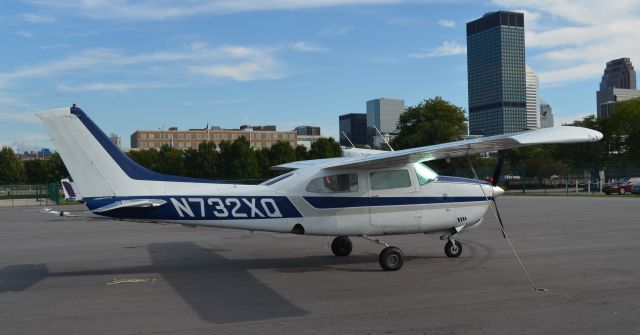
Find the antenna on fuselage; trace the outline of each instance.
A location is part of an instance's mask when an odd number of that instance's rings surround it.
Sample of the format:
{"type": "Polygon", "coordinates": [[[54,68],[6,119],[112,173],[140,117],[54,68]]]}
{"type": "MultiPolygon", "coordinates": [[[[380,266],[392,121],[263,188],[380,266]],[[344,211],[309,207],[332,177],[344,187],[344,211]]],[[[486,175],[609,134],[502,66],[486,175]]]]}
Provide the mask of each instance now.
{"type": "Polygon", "coordinates": [[[377,132],[378,134],[387,145],[391,151],[395,151],[391,146],[389,143],[378,129],[374,124],[373,127],[377,132]]]}

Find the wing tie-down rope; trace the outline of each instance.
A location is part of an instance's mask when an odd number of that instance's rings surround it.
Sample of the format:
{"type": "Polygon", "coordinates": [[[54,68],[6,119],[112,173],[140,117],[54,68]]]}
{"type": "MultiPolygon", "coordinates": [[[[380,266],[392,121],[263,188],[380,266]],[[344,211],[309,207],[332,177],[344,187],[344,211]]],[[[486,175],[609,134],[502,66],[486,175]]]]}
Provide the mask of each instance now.
{"type": "MultiPolygon", "coordinates": [[[[522,261],[515,247],[506,233],[504,225],[498,210],[496,201],[494,196],[491,202],[490,201],[482,186],[482,185],[474,168],[469,155],[468,150],[466,155],[469,165],[478,184],[482,192],[499,224],[503,236],[507,241],[513,252],[520,266],[528,280],[534,292],[545,292],[549,289],[542,288],[536,285],[529,273],[525,265],[522,261]]],[[[497,179],[493,181],[497,184],[497,179]]]]}

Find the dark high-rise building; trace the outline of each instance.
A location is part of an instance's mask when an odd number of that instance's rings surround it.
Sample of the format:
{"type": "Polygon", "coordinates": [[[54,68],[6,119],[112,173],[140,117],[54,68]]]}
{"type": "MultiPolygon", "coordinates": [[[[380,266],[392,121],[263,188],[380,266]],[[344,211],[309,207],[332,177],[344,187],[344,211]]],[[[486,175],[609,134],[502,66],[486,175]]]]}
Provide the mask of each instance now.
{"type": "Polygon", "coordinates": [[[597,112],[598,118],[607,118],[615,109],[615,102],[640,97],[640,92],[636,88],[636,74],[632,64],[629,58],[621,58],[607,62],[600,84],[600,89],[597,93],[597,112]]]}
{"type": "Polygon", "coordinates": [[[314,126],[299,126],[294,129],[297,133],[299,135],[321,136],[321,132],[320,127],[314,126]]]}
{"type": "Polygon", "coordinates": [[[521,131],[527,129],[526,86],[524,24],[524,13],[500,11],[486,14],[482,17],[466,24],[467,41],[468,83],[469,111],[469,126],[470,134],[488,136],[521,131]]]}
{"type": "Polygon", "coordinates": [[[600,89],[610,88],[612,87],[624,89],[636,89],[636,74],[633,66],[629,58],[621,58],[607,62],[600,85],[600,89]]]}
{"type": "Polygon", "coordinates": [[[340,144],[344,146],[351,146],[344,134],[356,145],[364,145],[368,144],[367,129],[367,114],[363,113],[351,113],[339,116],[340,140],[340,144]]]}

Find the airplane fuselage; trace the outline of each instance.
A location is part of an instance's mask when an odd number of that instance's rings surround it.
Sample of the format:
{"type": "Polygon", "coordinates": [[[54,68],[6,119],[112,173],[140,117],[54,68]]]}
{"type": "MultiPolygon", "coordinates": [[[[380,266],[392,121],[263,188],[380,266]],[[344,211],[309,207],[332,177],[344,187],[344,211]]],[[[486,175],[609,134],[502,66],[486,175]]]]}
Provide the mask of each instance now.
{"type": "Polygon", "coordinates": [[[179,190],[194,190],[179,183],[169,183],[163,188],[169,191],[165,195],[85,198],[85,203],[90,210],[95,210],[117,201],[129,201],[141,199],[154,199],[164,202],[162,206],[142,208],[121,208],[98,214],[116,218],[174,223],[197,226],[218,227],[289,233],[294,232],[313,235],[344,236],[427,233],[467,229],[480,223],[488,207],[487,200],[492,198],[492,187],[486,183],[464,178],[432,175],[430,180],[421,180],[414,163],[401,167],[353,172],[319,170],[302,173],[295,171],[268,185],[244,185],[222,184],[198,185],[199,193],[179,190]],[[314,189],[311,185],[320,180],[322,184],[335,176],[350,176],[350,189],[344,189],[314,189]],[[391,182],[383,178],[397,178],[391,182]],[[376,180],[377,175],[382,175],[383,179],[376,180]]]}

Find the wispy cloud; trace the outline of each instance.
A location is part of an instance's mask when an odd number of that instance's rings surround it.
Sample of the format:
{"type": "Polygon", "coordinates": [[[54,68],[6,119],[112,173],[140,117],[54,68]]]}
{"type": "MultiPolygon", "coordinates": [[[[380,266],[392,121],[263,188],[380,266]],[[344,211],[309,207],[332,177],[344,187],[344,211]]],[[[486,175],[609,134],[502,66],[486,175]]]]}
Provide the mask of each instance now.
{"type": "Polygon", "coordinates": [[[154,1],[150,0],[131,1],[127,0],[110,1],[98,0],[27,0],[32,4],[48,10],[67,12],[72,9],[71,13],[83,15],[95,19],[104,19],[138,21],[152,21],[167,20],[199,15],[216,15],[241,12],[277,10],[288,10],[343,6],[369,4],[387,4],[400,2],[402,0],[274,0],[270,1],[258,0],[193,0],[189,1],[173,0],[154,1]]]}
{"type": "Polygon", "coordinates": [[[307,42],[301,41],[290,44],[290,48],[297,51],[308,52],[315,52],[326,51],[329,49],[327,48],[322,46],[307,42]]]}
{"type": "Polygon", "coordinates": [[[19,15],[19,16],[22,20],[30,23],[39,24],[46,24],[56,22],[57,20],[55,17],[30,13],[26,13],[28,14],[23,14],[19,15]]]}
{"type": "Polygon", "coordinates": [[[30,113],[21,113],[6,111],[1,111],[0,109],[0,121],[22,122],[27,123],[38,123],[39,121],[36,116],[30,113]]]}
{"type": "Polygon", "coordinates": [[[456,22],[452,20],[439,20],[438,23],[441,26],[447,28],[455,28],[456,26],[456,22]]]}
{"type": "Polygon", "coordinates": [[[410,58],[419,59],[427,58],[466,54],[466,47],[461,45],[454,41],[444,41],[441,45],[435,48],[415,53],[413,53],[406,55],[410,58]]]}
{"type": "Polygon", "coordinates": [[[142,89],[157,88],[168,87],[168,84],[160,83],[102,83],[98,82],[96,83],[85,83],[71,86],[66,84],[58,84],[57,89],[61,91],[67,91],[76,92],[83,91],[96,92],[100,91],[115,92],[126,92],[135,89],[142,89]]]}
{"type": "Polygon", "coordinates": [[[50,139],[44,131],[41,133],[30,132],[26,133],[21,133],[17,139],[10,140],[0,139],[0,146],[5,145],[9,146],[20,152],[27,151],[37,151],[43,148],[53,148],[53,145],[50,139]]]}
{"type": "Polygon", "coordinates": [[[64,44],[60,43],[61,44],[56,44],[39,46],[38,48],[44,50],[55,49],[66,48],[70,46],[68,44],[64,44]]]}
{"type": "Polygon", "coordinates": [[[325,37],[332,36],[344,36],[348,34],[352,31],[353,27],[343,26],[330,26],[321,30],[316,34],[319,36],[325,37]]]}
{"type": "Polygon", "coordinates": [[[35,36],[35,34],[29,31],[23,30],[19,30],[14,33],[17,35],[26,38],[30,38],[35,36]]]}
{"type": "MultiPolygon", "coordinates": [[[[179,69],[184,69],[196,74],[241,81],[283,78],[286,74],[285,67],[280,59],[279,55],[286,51],[303,52],[314,52],[328,50],[323,47],[312,43],[304,42],[297,42],[274,46],[265,46],[255,47],[232,45],[216,47],[211,47],[204,43],[198,42],[180,50],[160,51],[142,54],[126,54],[117,49],[99,48],[75,52],[73,55],[46,63],[22,68],[9,72],[0,73],[0,86],[4,86],[17,81],[43,77],[50,77],[61,74],[72,73],[79,70],[89,72],[110,69],[116,70],[126,68],[138,71],[144,71],[144,65],[154,66],[155,74],[163,71],[157,71],[159,66],[174,73],[179,69]],[[135,69],[130,67],[136,65],[135,69]]],[[[158,84],[150,83],[92,83],[80,87],[58,86],[62,90],[77,89],[95,91],[124,91],[136,88],[151,88],[158,84]]]]}
{"type": "Polygon", "coordinates": [[[527,48],[531,49],[541,82],[545,84],[562,85],[570,82],[587,79],[595,79],[601,75],[607,61],[623,57],[631,57],[632,61],[640,58],[640,30],[636,28],[640,25],[640,12],[637,0],[621,0],[613,2],[554,0],[494,0],[495,5],[525,12],[526,36],[527,48]]]}

